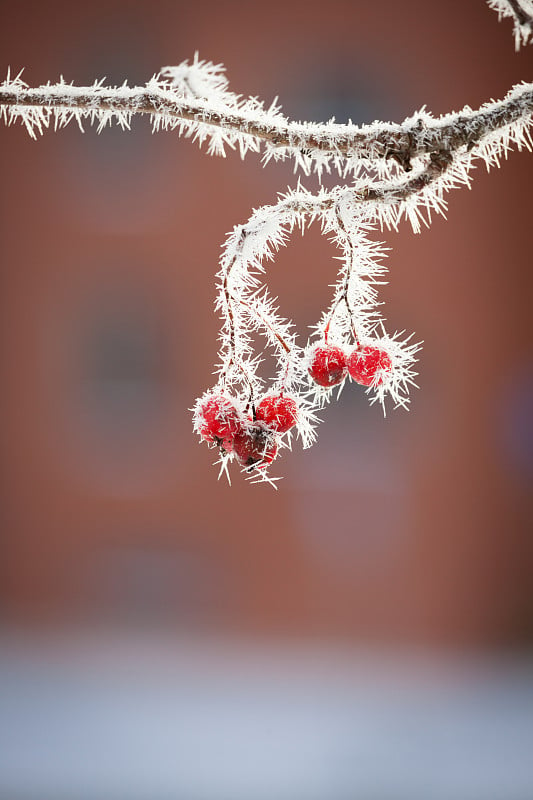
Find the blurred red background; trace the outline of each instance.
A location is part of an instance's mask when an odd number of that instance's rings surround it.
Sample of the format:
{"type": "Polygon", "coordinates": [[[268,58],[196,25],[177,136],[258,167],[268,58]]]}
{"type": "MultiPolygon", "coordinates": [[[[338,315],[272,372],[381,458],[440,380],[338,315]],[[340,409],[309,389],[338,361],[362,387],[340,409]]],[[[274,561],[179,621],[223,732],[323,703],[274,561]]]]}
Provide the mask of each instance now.
{"type": "MultiPolygon", "coordinates": [[[[102,625],[341,638],[352,641],[501,647],[530,644],[533,634],[531,513],[533,360],[531,356],[531,153],[512,153],[499,171],[476,173],[472,189],[449,195],[449,215],[416,237],[405,224],[399,233],[382,236],[390,247],[390,284],[381,290],[389,329],[412,329],[425,342],[410,413],[390,411],[386,418],[353,388],[326,410],[314,449],[284,454],[278,469],[284,476],[276,493],[267,485],[250,485],[235,473],[232,487],[218,480],[212,453],[193,436],[188,408],[211,383],[217,345],[214,276],[225,233],[297,180],[289,166],[273,165],[263,171],[258,157],[213,159],[173,133],[150,134],[147,120],[137,119],[131,132],[66,129],[32,141],[21,127],[0,127],[1,278],[0,321],[2,512],[0,605],[5,624],[102,625]]],[[[233,90],[270,100],[278,94],[285,113],[296,119],[400,120],[425,104],[435,115],[502,96],[513,84],[530,76],[531,52],[514,53],[510,23],[500,23],[484,3],[447,2],[444,8],[414,0],[379,2],[228,2],[22,2],[0,5],[0,58],[32,86],[63,77],[81,85],[106,76],[107,82],[142,84],[163,66],[199,55],[226,65],[233,90]]],[[[304,336],[328,301],[335,265],[333,247],[313,229],[302,239],[297,234],[268,270],[270,285],[304,336]]]]}

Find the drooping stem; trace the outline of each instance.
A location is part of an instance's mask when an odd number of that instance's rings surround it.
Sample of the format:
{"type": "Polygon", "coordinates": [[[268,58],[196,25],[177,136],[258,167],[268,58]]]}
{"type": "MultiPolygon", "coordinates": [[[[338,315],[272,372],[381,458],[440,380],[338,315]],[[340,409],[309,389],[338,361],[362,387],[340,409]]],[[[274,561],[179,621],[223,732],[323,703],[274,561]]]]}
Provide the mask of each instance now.
{"type": "MultiPolygon", "coordinates": [[[[225,305],[227,325],[229,337],[229,359],[225,364],[220,373],[220,379],[224,382],[226,376],[232,364],[237,364],[235,356],[236,343],[235,320],[233,305],[234,299],[229,288],[229,279],[231,271],[236,262],[244,244],[246,237],[245,229],[243,228],[240,235],[235,254],[225,271],[221,287],[221,291],[222,301],[225,305]]],[[[238,365],[246,380],[249,386],[251,396],[253,392],[253,385],[251,379],[242,363],[239,360],[238,365]]]]}
{"type": "Polygon", "coordinates": [[[348,243],[349,253],[349,263],[346,264],[342,281],[337,287],[337,291],[324,329],[324,339],[327,344],[328,338],[329,330],[336,311],[342,301],[345,305],[349,317],[351,330],[357,349],[360,345],[360,340],[354,324],[354,312],[349,301],[348,292],[351,277],[354,266],[354,250],[353,245],[347,233],[345,225],[340,212],[339,204],[337,204],[335,210],[337,222],[339,228],[345,236],[348,243]]]}

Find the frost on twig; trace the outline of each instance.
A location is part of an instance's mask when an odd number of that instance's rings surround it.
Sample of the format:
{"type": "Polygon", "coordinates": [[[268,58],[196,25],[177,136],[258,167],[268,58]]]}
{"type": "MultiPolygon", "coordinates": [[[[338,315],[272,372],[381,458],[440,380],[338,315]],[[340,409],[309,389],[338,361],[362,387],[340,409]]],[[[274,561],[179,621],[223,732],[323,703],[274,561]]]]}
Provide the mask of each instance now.
{"type": "MultiPolygon", "coordinates": [[[[446,213],[446,192],[470,183],[472,168],[480,161],[493,168],[512,147],[532,149],[533,83],[515,85],[502,100],[434,118],[424,109],[399,124],[381,123],[360,126],[334,123],[292,122],[283,115],[276,100],[267,106],[256,98],[245,98],[231,91],[223,67],[196,58],[164,69],[141,87],[106,87],[99,81],[89,87],[77,87],[63,81],[32,89],[18,76],[0,83],[0,115],[7,124],[20,121],[33,138],[51,128],[58,129],[74,121],[83,131],[83,123],[96,124],[99,130],[114,123],[128,130],[135,115],[148,115],[154,131],[171,130],[206,145],[208,154],[224,156],[228,147],[244,156],[249,152],[262,153],[263,162],[292,160],[295,171],[319,177],[334,170],[342,177],[337,187],[310,192],[299,181],[296,188],[279,195],[277,202],[255,210],[247,222],[230,231],[221,256],[216,307],[222,320],[217,384],[196,401],[193,424],[197,433],[217,450],[222,472],[228,473],[228,463],[234,459],[252,479],[274,483],[268,469],[282,447],[290,447],[295,432],[306,448],[315,440],[316,414],[349,379],[366,388],[371,402],[407,407],[419,345],[403,333],[388,334],[379,310],[377,287],[383,282],[385,250],[374,238],[377,231],[396,229],[406,219],[415,233],[430,224],[433,215],[446,213]],[[340,265],[336,284],[309,341],[301,341],[292,322],[281,317],[264,279],[266,265],[295,230],[304,231],[315,222],[338,249],[340,265]],[[263,351],[253,349],[258,333],[277,360],[277,370],[268,383],[259,372],[263,351]]],[[[513,16],[518,45],[532,37],[532,0],[488,0],[501,16],[513,16]]]]}
{"type": "Polygon", "coordinates": [[[199,60],[196,55],[191,65],[186,61],[177,67],[164,69],[143,87],[105,87],[99,80],[89,87],[77,87],[63,81],[35,88],[28,87],[19,76],[0,83],[0,112],[7,125],[20,120],[34,139],[52,126],[56,130],[75,121],[83,131],[83,122],[98,126],[99,131],[114,123],[128,130],[135,115],[149,115],[154,131],[171,130],[206,145],[209,154],[224,156],[227,148],[238,149],[242,157],[263,147],[263,161],[293,159],[294,167],[307,175],[315,173],[319,176],[334,169],[342,176],[377,174],[381,180],[390,179],[416,166],[419,159],[436,152],[456,149],[464,145],[473,147],[485,137],[522,118],[533,110],[533,84],[523,84],[510,91],[503,101],[488,103],[475,111],[467,107],[458,113],[448,114],[436,119],[423,110],[401,123],[375,123],[360,126],[330,122],[322,123],[289,121],[274,102],[268,108],[256,98],[242,98],[229,90],[223,67],[199,60]]]}
{"type": "Polygon", "coordinates": [[[517,52],[523,44],[533,43],[533,0],[488,0],[489,7],[498,12],[499,19],[509,18],[513,19],[514,27],[515,48],[517,52]]]}

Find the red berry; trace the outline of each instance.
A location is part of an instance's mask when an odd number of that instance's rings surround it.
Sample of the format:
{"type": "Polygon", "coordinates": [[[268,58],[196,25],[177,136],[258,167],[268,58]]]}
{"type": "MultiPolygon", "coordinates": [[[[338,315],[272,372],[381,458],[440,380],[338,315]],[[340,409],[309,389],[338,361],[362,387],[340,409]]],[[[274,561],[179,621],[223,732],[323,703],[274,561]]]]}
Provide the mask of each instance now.
{"type": "Polygon", "coordinates": [[[354,350],[348,358],[348,371],[352,378],[358,383],[365,386],[379,385],[383,383],[384,376],[392,370],[392,363],[390,357],[387,352],[375,346],[367,345],[354,350]]]}
{"type": "Polygon", "coordinates": [[[346,377],[347,371],[347,363],[345,353],[340,347],[333,345],[321,345],[316,347],[312,353],[308,370],[311,377],[318,385],[325,387],[330,387],[340,383],[346,377]]]}
{"type": "Polygon", "coordinates": [[[198,422],[197,429],[200,434],[205,440],[219,444],[229,453],[233,448],[233,439],[235,435],[242,427],[242,421],[238,410],[231,400],[221,395],[212,395],[202,400],[199,405],[197,413],[198,422]]]}
{"type": "Polygon", "coordinates": [[[274,433],[261,422],[255,422],[245,428],[241,429],[235,436],[233,441],[235,453],[239,462],[243,467],[252,468],[256,466],[259,468],[265,468],[273,461],[277,454],[277,442],[274,433]]]}
{"type": "Polygon", "coordinates": [[[269,395],[264,397],[259,403],[256,410],[256,416],[257,420],[263,421],[271,430],[281,434],[287,432],[296,424],[298,417],[298,407],[296,402],[292,397],[281,395],[269,395]]]}

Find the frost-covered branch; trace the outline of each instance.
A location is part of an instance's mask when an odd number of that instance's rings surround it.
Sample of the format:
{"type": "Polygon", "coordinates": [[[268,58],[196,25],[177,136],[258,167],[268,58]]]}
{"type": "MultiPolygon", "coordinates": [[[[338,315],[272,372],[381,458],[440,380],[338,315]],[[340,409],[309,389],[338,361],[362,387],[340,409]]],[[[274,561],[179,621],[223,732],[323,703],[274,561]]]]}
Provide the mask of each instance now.
{"type": "Polygon", "coordinates": [[[192,136],[201,143],[207,140],[209,154],[224,155],[225,146],[239,147],[242,156],[249,150],[258,152],[263,143],[265,161],[291,158],[305,174],[315,171],[319,174],[334,167],[342,174],[359,173],[378,161],[388,162],[381,177],[393,177],[396,165],[409,171],[415,160],[429,154],[475,146],[484,138],[531,115],[533,111],[533,83],[523,84],[512,89],[502,101],[486,103],[475,111],[469,108],[435,119],[424,110],[398,124],[381,123],[359,126],[351,124],[299,122],[288,121],[274,103],[267,108],[255,98],[244,99],[230,91],[222,68],[196,59],[190,65],[187,61],[175,68],[166,68],[143,87],[105,87],[99,82],[90,87],[75,87],[66,82],[31,89],[17,77],[0,83],[0,111],[6,123],[21,121],[34,138],[53,125],[56,130],[75,120],[81,128],[84,120],[97,125],[99,130],[113,123],[129,129],[133,117],[138,114],[150,116],[154,130],[177,129],[180,135],[192,136]]]}
{"type": "Polygon", "coordinates": [[[518,51],[521,45],[525,45],[529,43],[533,43],[533,4],[532,0],[488,0],[489,7],[498,12],[499,19],[506,18],[512,18],[514,25],[515,49],[518,51]]]}

